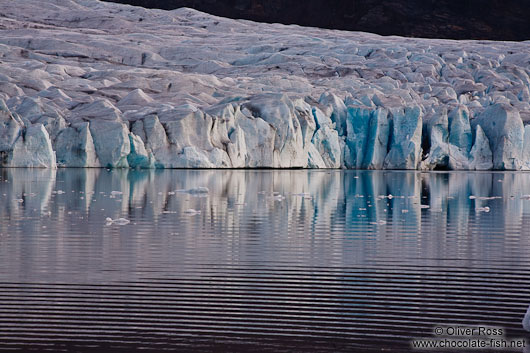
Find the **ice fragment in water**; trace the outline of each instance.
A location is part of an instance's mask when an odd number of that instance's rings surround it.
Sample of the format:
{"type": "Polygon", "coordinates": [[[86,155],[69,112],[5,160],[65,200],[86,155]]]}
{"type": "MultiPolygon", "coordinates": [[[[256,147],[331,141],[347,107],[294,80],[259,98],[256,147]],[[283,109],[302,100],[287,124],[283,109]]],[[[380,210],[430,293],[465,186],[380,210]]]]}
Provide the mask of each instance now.
{"type": "Polygon", "coordinates": [[[114,225],[112,224],[119,225],[126,225],[130,223],[130,220],[123,218],[118,218],[113,220],[112,218],[108,217],[106,219],[106,225],[114,225]]]}

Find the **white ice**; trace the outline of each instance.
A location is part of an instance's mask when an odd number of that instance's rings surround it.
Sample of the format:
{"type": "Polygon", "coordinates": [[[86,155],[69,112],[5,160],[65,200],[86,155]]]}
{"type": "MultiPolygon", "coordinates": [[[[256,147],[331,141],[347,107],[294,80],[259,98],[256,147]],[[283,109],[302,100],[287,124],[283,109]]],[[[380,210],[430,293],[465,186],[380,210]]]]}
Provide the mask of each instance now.
{"type": "Polygon", "coordinates": [[[526,170],[530,167],[530,112],[530,42],[461,41],[408,38],[226,19],[184,8],[172,11],[155,10],[91,0],[17,0],[16,7],[9,1],[0,2],[0,58],[0,165],[18,167],[194,168],[224,168],[289,167],[312,168],[526,170]]]}

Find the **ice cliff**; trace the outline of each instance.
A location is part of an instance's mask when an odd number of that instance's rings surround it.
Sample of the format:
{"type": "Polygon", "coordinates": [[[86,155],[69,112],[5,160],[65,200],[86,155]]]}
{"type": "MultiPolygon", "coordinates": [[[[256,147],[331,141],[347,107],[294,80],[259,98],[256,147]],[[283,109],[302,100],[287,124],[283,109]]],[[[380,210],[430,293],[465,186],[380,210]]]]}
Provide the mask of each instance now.
{"type": "Polygon", "coordinates": [[[530,120],[530,42],[459,41],[403,38],[224,19],[188,9],[164,11],[86,0],[22,0],[0,3],[0,165],[6,167],[221,168],[306,168],[530,170],[530,120]]]}

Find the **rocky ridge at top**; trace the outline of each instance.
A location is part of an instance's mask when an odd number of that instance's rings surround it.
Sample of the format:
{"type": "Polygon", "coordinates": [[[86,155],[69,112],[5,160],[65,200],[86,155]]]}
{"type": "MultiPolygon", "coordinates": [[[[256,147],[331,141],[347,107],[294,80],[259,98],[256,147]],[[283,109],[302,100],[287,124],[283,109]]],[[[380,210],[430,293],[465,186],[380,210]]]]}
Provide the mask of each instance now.
{"type": "Polygon", "coordinates": [[[427,38],[509,40],[530,40],[530,5],[529,1],[513,0],[341,0],[307,0],[303,1],[283,0],[225,0],[221,1],[203,0],[106,0],[114,2],[146,7],[170,10],[185,7],[189,7],[212,14],[230,18],[272,23],[295,24],[322,28],[369,32],[384,35],[395,35],[427,38]]]}

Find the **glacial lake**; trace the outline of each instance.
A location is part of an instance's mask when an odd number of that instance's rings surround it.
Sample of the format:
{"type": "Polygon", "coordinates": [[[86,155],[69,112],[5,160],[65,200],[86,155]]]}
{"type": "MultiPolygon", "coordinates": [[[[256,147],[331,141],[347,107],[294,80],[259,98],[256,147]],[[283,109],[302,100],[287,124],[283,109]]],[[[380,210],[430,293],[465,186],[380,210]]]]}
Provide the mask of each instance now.
{"type": "Polygon", "coordinates": [[[530,303],[530,201],[523,196],[530,193],[530,173],[493,172],[438,172],[307,170],[163,170],[139,171],[95,169],[39,170],[21,169],[0,169],[0,350],[42,351],[125,352],[140,348],[145,351],[254,352],[362,352],[373,351],[408,352],[411,338],[430,337],[436,324],[468,326],[481,324],[502,327],[513,337],[527,337],[520,323],[530,303]]]}

